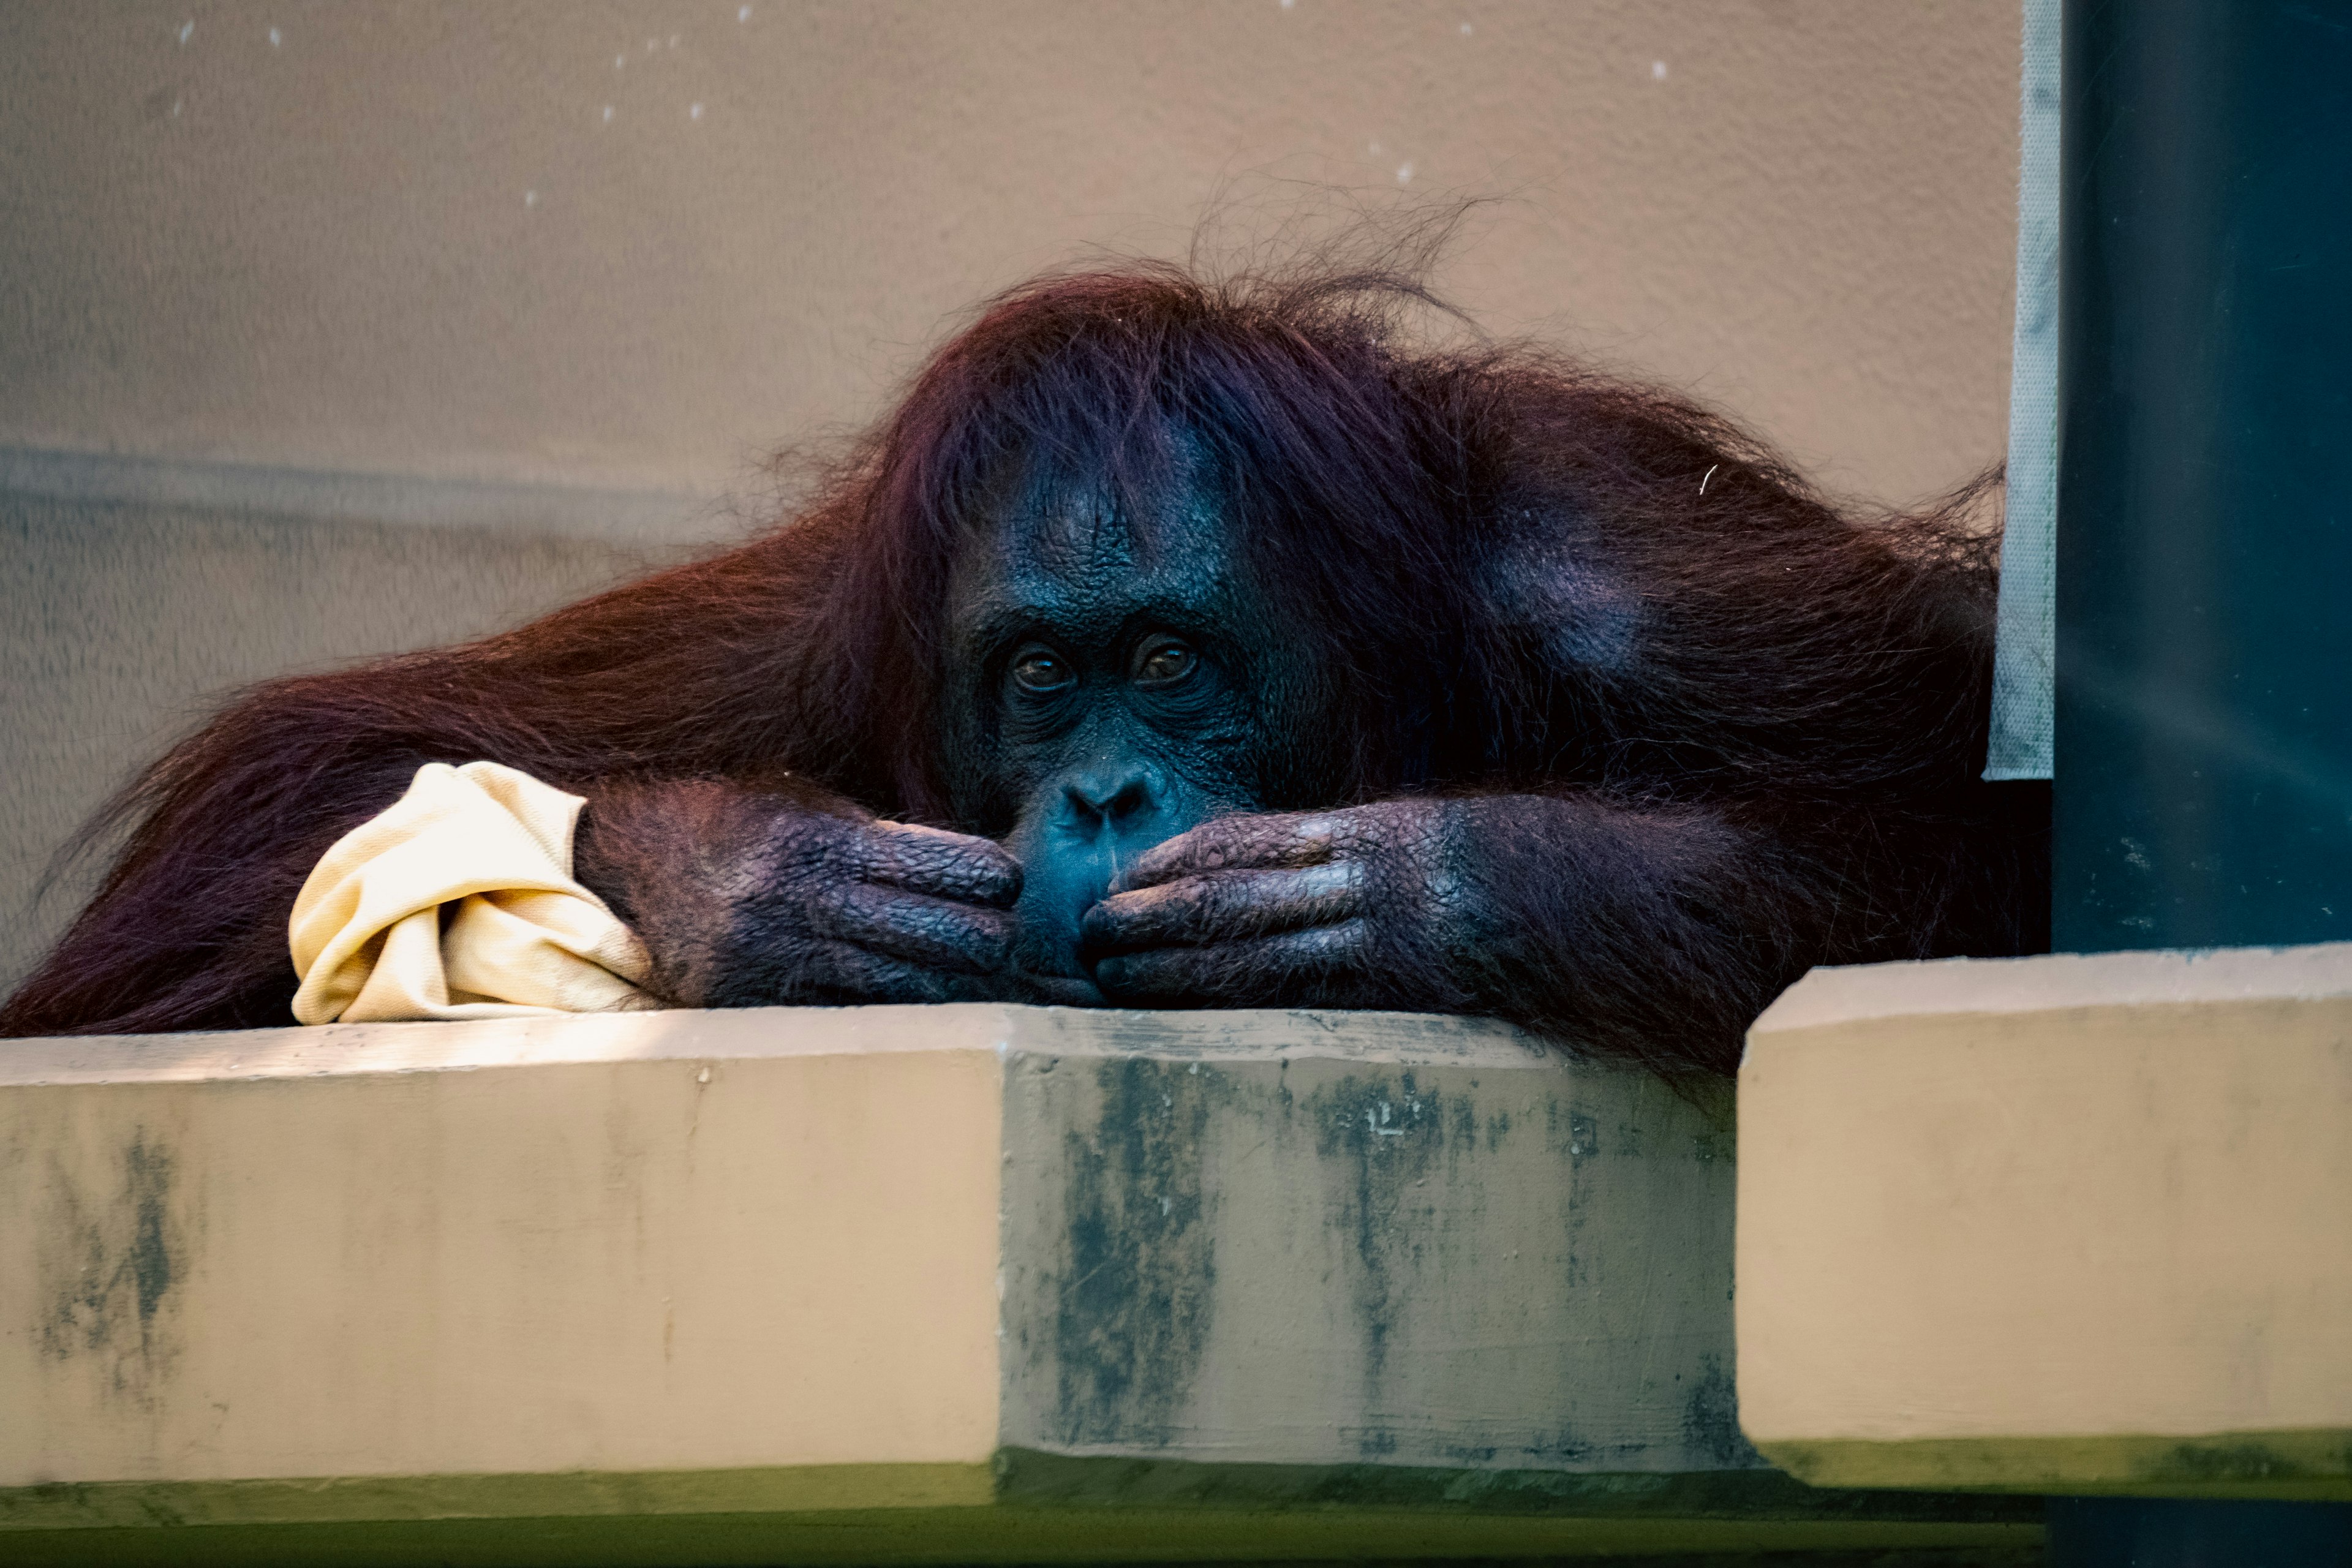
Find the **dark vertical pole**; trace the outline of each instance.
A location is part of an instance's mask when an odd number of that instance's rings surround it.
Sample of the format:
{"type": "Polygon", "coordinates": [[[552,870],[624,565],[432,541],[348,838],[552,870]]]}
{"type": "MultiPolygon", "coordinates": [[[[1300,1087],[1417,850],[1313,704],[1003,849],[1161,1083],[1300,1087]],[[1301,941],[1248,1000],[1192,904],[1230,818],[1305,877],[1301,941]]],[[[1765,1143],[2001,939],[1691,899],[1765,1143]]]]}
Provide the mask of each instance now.
{"type": "Polygon", "coordinates": [[[2053,804],[2053,945],[2063,951],[2286,943],[2352,938],[2352,0],[2066,0],[2063,47],[2056,751],[2053,804]]]}
{"type": "MultiPolygon", "coordinates": [[[[2352,937],[2352,0],[2064,0],[2053,945],[2062,951],[2304,942],[2352,937]]],[[[2052,1499],[2051,1560],[2068,1568],[2352,1564],[2352,1509],[2339,1505],[2052,1499]]]]}

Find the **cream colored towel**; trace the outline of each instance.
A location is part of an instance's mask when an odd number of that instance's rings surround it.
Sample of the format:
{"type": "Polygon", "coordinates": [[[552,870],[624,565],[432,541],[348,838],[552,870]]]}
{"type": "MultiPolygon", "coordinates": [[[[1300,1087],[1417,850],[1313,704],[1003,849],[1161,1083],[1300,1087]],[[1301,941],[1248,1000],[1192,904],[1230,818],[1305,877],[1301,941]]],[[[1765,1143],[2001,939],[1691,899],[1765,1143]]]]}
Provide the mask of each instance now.
{"type": "Polygon", "coordinates": [[[637,987],[650,968],[643,945],[598,897],[572,879],[572,835],[584,801],[498,763],[477,762],[461,766],[425,764],[399,802],[339,840],[318,863],[297,898],[289,925],[292,959],[301,981],[292,1008],[300,1024],[456,1019],[652,1008],[660,1004],[637,987]]]}

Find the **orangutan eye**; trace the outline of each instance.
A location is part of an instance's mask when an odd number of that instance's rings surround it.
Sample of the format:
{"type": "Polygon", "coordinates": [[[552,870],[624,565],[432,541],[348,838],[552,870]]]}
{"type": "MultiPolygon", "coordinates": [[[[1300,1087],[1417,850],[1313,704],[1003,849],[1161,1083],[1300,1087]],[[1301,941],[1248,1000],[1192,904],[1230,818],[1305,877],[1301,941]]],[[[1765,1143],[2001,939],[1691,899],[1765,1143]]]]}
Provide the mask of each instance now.
{"type": "Polygon", "coordinates": [[[1034,693],[1048,693],[1064,689],[1075,681],[1075,674],[1067,661],[1049,649],[1033,647],[1022,651],[1015,658],[1011,668],[1012,679],[1024,690],[1034,693]]]}
{"type": "Polygon", "coordinates": [[[1149,639],[1138,647],[1132,678],[1140,684],[1165,685],[1181,679],[1192,673],[1198,661],[1196,652],[1177,638],[1164,637],[1149,639]]]}

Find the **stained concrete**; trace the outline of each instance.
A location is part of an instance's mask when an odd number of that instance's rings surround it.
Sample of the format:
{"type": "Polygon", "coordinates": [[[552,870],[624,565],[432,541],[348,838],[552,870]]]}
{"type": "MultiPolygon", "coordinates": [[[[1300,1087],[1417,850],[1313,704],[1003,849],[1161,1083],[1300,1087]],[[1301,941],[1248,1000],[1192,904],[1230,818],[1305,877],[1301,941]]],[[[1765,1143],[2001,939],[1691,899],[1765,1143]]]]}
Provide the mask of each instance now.
{"type": "Polygon", "coordinates": [[[1006,1441],[1059,1453],[1266,1463],[1672,1473],[1760,1466],[1737,1430],[1732,1391],[1729,1254],[1734,1163],[1730,1104],[1718,1085],[1675,1089],[1643,1074],[1559,1068],[1505,1032],[1476,1025],[1384,1026],[1381,1051],[1312,1052],[1244,1015],[1183,1051],[1170,1030],[1087,1029],[1067,1054],[1032,1047],[1007,1066],[1007,1144],[1042,1156],[1007,1166],[1006,1441]]]}
{"type": "Polygon", "coordinates": [[[521,1521],[545,1524],[530,1561],[709,1561],[1496,1555],[1774,1547],[2029,1547],[2038,1504],[1814,1491],[1769,1468],[1738,1436],[1729,1294],[1734,1152],[1723,1094],[1564,1061],[1494,1023],[1397,1015],[1097,1012],[969,1005],[664,1013],[20,1043],[0,1058],[0,1210],[21,1215],[0,1285],[0,1556],[49,1562],[342,1552],[366,1524],[420,1562],[513,1553],[521,1521]]]}
{"type": "Polygon", "coordinates": [[[1748,1435],[1772,1461],[1821,1484],[2000,1488],[2028,1491],[2352,1499],[2352,943],[2293,948],[2067,954],[1818,970],[1791,988],[1754,1026],[1741,1073],[1738,1316],[1741,1416],[1748,1435]]]}

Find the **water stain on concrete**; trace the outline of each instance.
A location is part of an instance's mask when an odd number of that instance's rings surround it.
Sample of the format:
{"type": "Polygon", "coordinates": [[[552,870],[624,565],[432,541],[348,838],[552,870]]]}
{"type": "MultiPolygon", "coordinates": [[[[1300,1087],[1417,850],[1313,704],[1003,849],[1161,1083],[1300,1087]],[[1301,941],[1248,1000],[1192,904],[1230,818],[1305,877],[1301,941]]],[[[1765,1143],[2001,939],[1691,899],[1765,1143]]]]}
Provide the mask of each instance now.
{"type": "Polygon", "coordinates": [[[1228,1455],[1248,1434],[1281,1428],[1325,1464],[1648,1470],[1756,1463],[1738,1432],[1730,1376],[1728,1138],[1647,1079],[1541,1070],[1520,1074],[1332,1057],[1244,1060],[1070,1056],[1019,1058],[1007,1079],[1004,1352],[1008,1442],[1059,1453],[1228,1455]]]}
{"type": "Polygon", "coordinates": [[[1721,1357],[1710,1354],[1701,1358],[1696,1376],[1684,1396],[1683,1436],[1689,1449],[1704,1455],[1720,1468],[1762,1467],[1768,1463],[1747,1440],[1738,1425],[1736,1380],[1721,1357]]]}
{"type": "MultiPolygon", "coordinates": [[[[1390,1347],[1404,1309],[1401,1282],[1415,1277],[1437,1215],[1436,1197],[1423,1184],[1452,1149],[1475,1148],[1479,1128],[1469,1100],[1444,1096],[1408,1069],[1397,1072],[1352,1073],[1312,1091],[1304,1102],[1319,1160],[1335,1172],[1338,1204],[1331,1221],[1348,1247],[1349,1292],[1362,1344],[1366,1409],[1380,1409],[1390,1347]]],[[[1392,1434],[1367,1430],[1357,1446],[1366,1458],[1379,1458],[1394,1446],[1392,1434]]]]}
{"type": "Polygon", "coordinates": [[[184,1236],[173,1205],[175,1161],[169,1148],[139,1128],[118,1155],[119,1184],[111,1193],[91,1193],[61,1161],[52,1163],[48,1214],[37,1228],[37,1262],[48,1306],[40,1326],[41,1352],[57,1361],[95,1359],[111,1393],[139,1404],[148,1403],[178,1354],[173,1288],[184,1279],[187,1264],[184,1236]]]}
{"type": "Polygon", "coordinates": [[[1054,1294],[1058,1437],[1066,1444],[1162,1442],[1182,1428],[1184,1410],[1207,1342],[1215,1280],[1211,1201],[1203,1187],[1206,1133],[1213,1107],[1227,1089],[1216,1070],[1171,1061],[1114,1057],[1093,1068],[1102,1112],[1093,1126],[1065,1132],[1066,1259],[1054,1294]]]}

